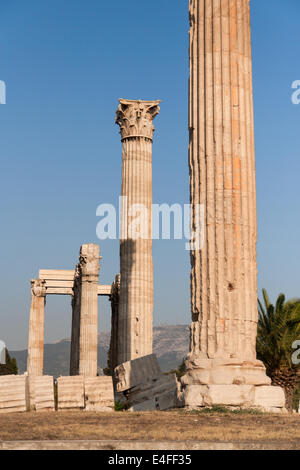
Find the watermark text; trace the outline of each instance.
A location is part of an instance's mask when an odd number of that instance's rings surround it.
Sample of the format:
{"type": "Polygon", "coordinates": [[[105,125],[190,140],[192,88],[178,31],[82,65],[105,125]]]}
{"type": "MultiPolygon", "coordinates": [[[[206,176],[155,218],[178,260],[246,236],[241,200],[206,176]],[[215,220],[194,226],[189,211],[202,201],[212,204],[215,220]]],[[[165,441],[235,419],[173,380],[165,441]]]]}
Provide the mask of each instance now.
{"type": "Polygon", "coordinates": [[[103,240],[109,239],[114,241],[119,237],[120,241],[129,240],[149,239],[156,240],[186,240],[185,246],[186,250],[202,250],[204,243],[204,223],[205,216],[204,205],[198,203],[192,207],[190,204],[181,205],[176,203],[172,205],[166,203],[160,204],[152,204],[151,208],[143,204],[128,204],[128,197],[120,197],[118,210],[111,204],[102,204],[97,207],[96,216],[101,218],[97,224],[96,231],[98,239],[103,240]]]}
{"type": "Polygon", "coordinates": [[[0,104],[6,104],[6,83],[4,81],[0,80],[0,104]]]}

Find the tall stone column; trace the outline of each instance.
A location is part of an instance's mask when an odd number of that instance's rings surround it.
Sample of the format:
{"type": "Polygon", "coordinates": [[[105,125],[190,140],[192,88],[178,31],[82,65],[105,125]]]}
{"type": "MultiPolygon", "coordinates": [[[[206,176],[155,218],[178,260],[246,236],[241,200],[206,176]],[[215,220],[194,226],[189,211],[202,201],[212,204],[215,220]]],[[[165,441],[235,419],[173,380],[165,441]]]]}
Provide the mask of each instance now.
{"type": "Polygon", "coordinates": [[[190,188],[192,211],[192,228],[195,232],[199,228],[198,205],[203,205],[205,214],[203,223],[204,247],[191,251],[191,301],[192,315],[190,352],[186,363],[187,371],[182,384],[243,384],[262,385],[270,383],[262,363],[256,360],[257,308],[257,275],[256,252],[257,229],[252,77],[250,17],[249,0],[190,0],[190,63],[189,118],[190,144],[189,148],[190,188]]]}
{"type": "Polygon", "coordinates": [[[79,263],[80,279],[80,307],[79,330],[79,359],[79,374],[90,377],[97,376],[98,335],[98,289],[100,250],[98,245],[88,244],[81,247],[79,263]]]}
{"type": "Polygon", "coordinates": [[[118,108],[116,122],[120,126],[123,146],[122,183],[122,193],[123,201],[121,226],[122,230],[122,236],[120,248],[120,268],[121,278],[119,312],[118,359],[118,364],[138,358],[152,353],[153,333],[153,271],[152,248],[152,144],[154,128],[152,121],[159,112],[159,101],[143,101],[121,100],[118,108]],[[140,217],[140,225],[138,228],[135,220],[140,217]]]}
{"type": "Polygon", "coordinates": [[[29,376],[43,376],[44,346],[44,332],[45,310],[46,288],[45,281],[39,279],[31,281],[31,301],[30,316],[29,329],[28,350],[27,371],[29,376]]]}

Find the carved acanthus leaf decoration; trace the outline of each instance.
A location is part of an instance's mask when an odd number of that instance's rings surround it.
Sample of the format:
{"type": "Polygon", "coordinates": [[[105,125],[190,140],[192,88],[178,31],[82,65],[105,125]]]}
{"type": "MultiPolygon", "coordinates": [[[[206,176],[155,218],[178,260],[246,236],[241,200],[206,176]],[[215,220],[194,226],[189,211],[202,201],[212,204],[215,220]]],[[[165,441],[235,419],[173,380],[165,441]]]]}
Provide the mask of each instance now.
{"type": "Polygon", "coordinates": [[[123,139],[130,137],[144,137],[152,140],[155,127],[154,129],[153,121],[157,114],[159,114],[160,109],[159,105],[161,101],[124,100],[120,99],[120,103],[117,112],[116,122],[120,127],[120,132],[123,139]]]}

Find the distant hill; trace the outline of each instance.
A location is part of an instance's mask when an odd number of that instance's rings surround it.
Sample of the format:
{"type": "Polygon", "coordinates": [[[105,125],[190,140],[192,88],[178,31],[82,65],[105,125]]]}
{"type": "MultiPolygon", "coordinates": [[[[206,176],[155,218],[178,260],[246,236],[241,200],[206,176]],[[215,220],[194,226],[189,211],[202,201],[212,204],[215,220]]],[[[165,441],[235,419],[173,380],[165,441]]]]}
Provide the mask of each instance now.
{"type": "MultiPolygon", "coordinates": [[[[188,352],[189,346],[189,330],[188,326],[182,325],[168,325],[164,326],[154,327],[154,352],[157,356],[161,367],[163,371],[169,371],[178,367],[188,352]]],[[[44,374],[57,377],[61,375],[69,375],[70,339],[64,339],[56,343],[45,345],[44,374]]],[[[99,334],[98,349],[98,360],[99,368],[103,368],[107,366],[107,357],[110,341],[110,332],[105,332],[99,334]]],[[[10,351],[11,356],[16,358],[19,371],[19,373],[24,373],[27,368],[27,350],[21,351],[10,351]]]]}

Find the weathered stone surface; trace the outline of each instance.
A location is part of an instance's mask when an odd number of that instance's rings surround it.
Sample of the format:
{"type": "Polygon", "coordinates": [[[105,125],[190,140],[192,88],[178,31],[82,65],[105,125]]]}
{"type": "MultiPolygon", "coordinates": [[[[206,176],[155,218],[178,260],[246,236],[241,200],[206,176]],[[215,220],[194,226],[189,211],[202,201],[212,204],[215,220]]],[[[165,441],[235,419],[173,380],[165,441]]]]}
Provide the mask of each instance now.
{"type": "Polygon", "coordinates": [[[58,410],[69,409],[84,409],[85,405],[84,396],[84,376],[73,376],[71,377],[59,377],[57,381],[58,385],[58,410]]]}
{"type": "Polygon", "coordinates": [[[19,376],[15,375],[9,375],[7,376],[0,376],[0,413],[20,412],[24,412],[29,410],[29,401],[28,378],[26,375],[19,376]]]}
{"type": "Polygon", "coordinates": [[[32,385],[33,391],[33,403],[30,403],[30,408],[36,411],[54,411],[55,407],[54,398],[54,381],[53,377],[49,376],[44,376],[34,377],[34,375],[31,379],[29,376],[30,388],[32,385]]]}
{"type": "Polygon", "coordinates": [[[85,395],[85,407],[86,411],[114,411],[114,397],[113,384],[112,377],[104,376],[99,377],[94,377],[90,378],[86,377],[84,381],[85,395]]]}
{"type": "Polygon", "coordinates": [[[285,408],[285,395],[283,389],[279,387],[271,386],[262,386],[255,388],[255,392],[254,405],[261,407],[266,408],[267,411],[273,408],[285,408]]]}
{"type": "Polygon", "coordinates": [[[117,364],[121,364],[152,353],[153,333],[153,270],[152,247],[152,142],[154,129],[153,120],[159,112],[159,101],[121,100],[117,112],[116,122],[120,127],[123,146],[122,179],[121,235],[120,248],[120,273],[121,277],[119,306],[118,311],[118,326],[117,364]],[[140,221],[139,228],[134,226],[133,219],[138,216],[140,221]]]}
{"type": "Polygon", "coordinates": [[[122,392],[128,390],[141,384],[143,384],[155,377],[160,377],[162,373],[155,355],[151,353],[151,355],[146,356],[130,361],[124,363],[115,368],[116,388],[117,392],[122,392]]]}

